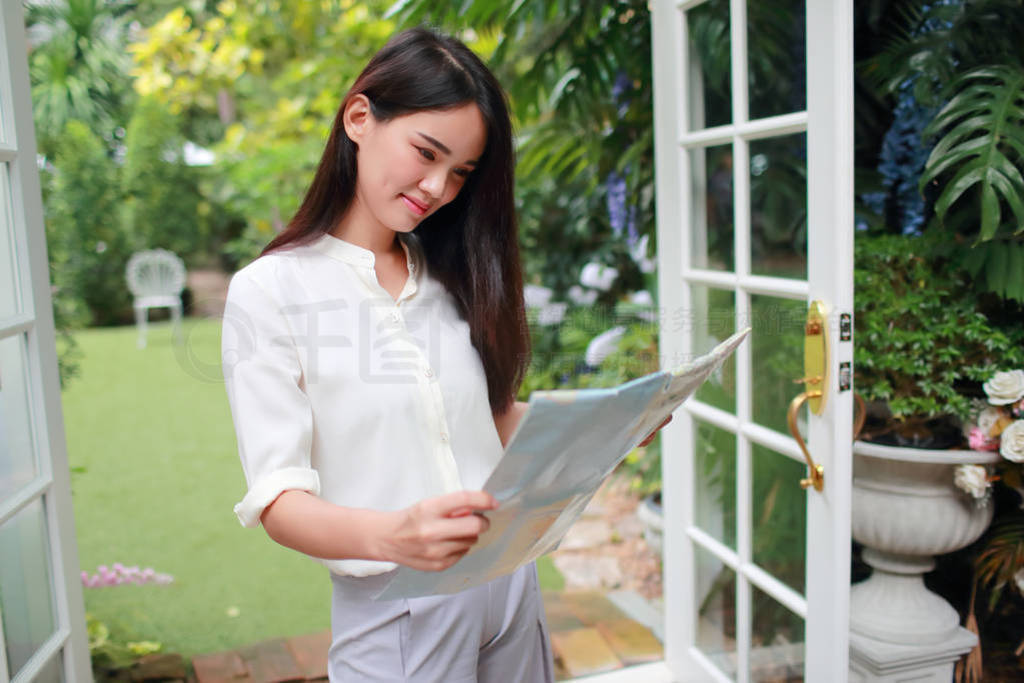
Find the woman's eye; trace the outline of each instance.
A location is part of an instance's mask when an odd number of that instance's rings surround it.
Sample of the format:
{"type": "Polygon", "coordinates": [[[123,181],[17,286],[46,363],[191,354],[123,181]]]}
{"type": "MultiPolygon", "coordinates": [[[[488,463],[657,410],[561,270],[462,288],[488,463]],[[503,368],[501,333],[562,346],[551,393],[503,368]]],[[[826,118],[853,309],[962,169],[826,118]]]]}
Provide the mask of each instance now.
{"type": "Polygon", "coordinates": [[[471,171],[468,169],[459,168],[454,171],[456,175],[464,179],[470,175],[471,171]]]}
{"type": "Polygon", "coordinates": [[[419,148],[418,146],[418,150],[421,156],[428,160],[432,161],[435,159],[435,155],[433,151],[429,149],[425,148],[419,148]]]}

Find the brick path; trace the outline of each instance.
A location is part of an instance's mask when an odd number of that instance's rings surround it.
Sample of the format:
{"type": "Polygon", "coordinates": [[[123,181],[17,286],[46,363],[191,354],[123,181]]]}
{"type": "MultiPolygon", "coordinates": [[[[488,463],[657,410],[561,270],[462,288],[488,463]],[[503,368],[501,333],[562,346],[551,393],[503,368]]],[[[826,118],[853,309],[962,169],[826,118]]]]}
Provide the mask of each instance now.
{"type": "MultiPolygon", "coordinates": [[[[560,680],[617,669],[627,666],[662,659],[662,644],[647,627],[629,617],[600,591],[571,591],[562,593],[545,592],[544,599],[555,657],[556,676],[560,680]]],[[[325,631],[293,638],[269,640],[232,651],[197,656],[192,660],[197,683],[281,683],[295,681],[326,681],[326,654],[330,641],[330,633],[325,631]]]]}

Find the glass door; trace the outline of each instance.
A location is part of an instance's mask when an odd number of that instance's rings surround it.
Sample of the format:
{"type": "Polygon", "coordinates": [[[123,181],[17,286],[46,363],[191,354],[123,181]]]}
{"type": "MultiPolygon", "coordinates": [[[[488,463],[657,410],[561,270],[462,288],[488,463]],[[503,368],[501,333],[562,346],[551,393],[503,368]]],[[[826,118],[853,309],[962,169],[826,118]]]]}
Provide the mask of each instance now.
{"type": "Polygon", "coordinates": [[[48,271],[26,59],[27,55],[21,1],[7,1],[0,5],[0,202],[0,683],[92,681],[71,508],[69,477],[61,411],[48,271]]]}
{"type": "Polygon", "coordinates": [[[850,391],[853,221],[852,84],[852,7],[849,1],[657,0],[653,17],[662,361],[667,366],[704,351],[740,328],[753,327],[752,335],[721,372],[699,390],[664,432],[664,457],[666,661],[677,680],[758,681],[842,681],[847,677],[852,395],[850,391]],[[804,344],[809,306],[817,300],[823,309],[827,370],[807,381],[806,388],[825,391],[819,415],[802,406],[794,409],[795,425],[824,474],[822,490],[800,486],[809,473],[808,461],[788,427],[787,407],[804,386],[804,344]]]}

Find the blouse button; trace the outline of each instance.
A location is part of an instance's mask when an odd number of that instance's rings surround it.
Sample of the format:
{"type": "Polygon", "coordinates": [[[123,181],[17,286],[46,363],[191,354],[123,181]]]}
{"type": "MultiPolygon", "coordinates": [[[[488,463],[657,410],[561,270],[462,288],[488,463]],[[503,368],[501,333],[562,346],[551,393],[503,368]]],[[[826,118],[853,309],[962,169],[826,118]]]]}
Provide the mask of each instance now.
{"type": "Polygon", "coordinates": [[[391,317],[392,321],[396,322],[400,322],[401,320],[401,315],[396,311],[395,311],[391,313],[391,317]]]}
{"type": "Polygon", "coordinates": [[[448,434],[444,432],[442,432],[440,436],[442,443],[448,443],[449,439],[448,434]]]}
{"type": "Polygon", "coordinates": [[[427,378],[431,378],[435,375],[432,369],[428,367],[424,370],[424,374],[427,378]]]}

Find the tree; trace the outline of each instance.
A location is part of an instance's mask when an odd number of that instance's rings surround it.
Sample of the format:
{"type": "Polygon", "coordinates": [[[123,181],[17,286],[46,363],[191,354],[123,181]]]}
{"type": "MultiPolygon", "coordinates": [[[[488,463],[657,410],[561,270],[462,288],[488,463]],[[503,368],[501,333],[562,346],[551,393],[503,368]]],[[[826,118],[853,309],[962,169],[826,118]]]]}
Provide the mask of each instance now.
{"type": "Polygon", "coordinates": [[[238,3],[227,0],[204,12],[175,8],[150,27],[129,48],[135,60],[136,91],[155,97],[184,119],[188,138],[213,147],[218,156],[210,184],[209,196],[246,220],[246,234],[233,251],[241,261],[249,258],[285,224],[298,205],[313,174],[339,101],[359,70],[394,30],[394,22],[380,18],[386,2],[311,3],[300,0],[265,1],[238,3]]]}
{"type": "Polygon", "coordinates": [[[81,121],[108,141],[114,140],[116,129],[123,124],[126,109],[132,98],[130,80],[127,75],[130,64],[123,48],[128,28],[125,14],[131,6],[126,3],[97,0],[59,0],[55,2],[34,1],[26,3],[26,22],[31,53],[29,59],[36,133],[40,152],[49,157],[54,155],[56,141],[70,120],[81,121]]]}
{"type": "Polygon", "coordinates": [[[424,0],[397,2],[394,11],[404,25],[431,23],[461,36],[485,56],[508,92],[519,130],[517,191],[527,276],[562,293],[576,283],[584,262],[595,259],[617,268],[621,276],[600,300],[611,305],[626,292],[654,287],[654,276],[645,277],[630,254],[644,236],[654,240],[653,126],[650,13],[644,0],[572,3],[561,0],[471,0],[456,6],[424,0]]]}
{"type": "Polygon", "coordinates": [[[104,144],[82,121],[70,121],[59,138],[52,181],[46,204],[46,229],[51,268],[51,279],[56,289],[55,305],[65,320],[83,323],[105,324],[130,320],[131,303],[124,281],[124,270],[127,260],[128,242],[120,220],[116,168],[107,155],[104,144]]]}
{"type": "Polygon", "coordinates": [[[130,235],[133,249],[165,248],[181,256],[192,255],[204,247],[208,232],[199,212],[201,200],[196,170],[186,165],[183,157],[184,139],[178,128],[178,120],[154,97],[141,98],[135,109],[125,137],[125,154],[121,177],[125,227],[130,235]]]}

